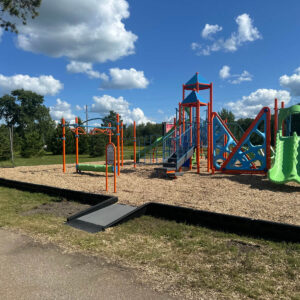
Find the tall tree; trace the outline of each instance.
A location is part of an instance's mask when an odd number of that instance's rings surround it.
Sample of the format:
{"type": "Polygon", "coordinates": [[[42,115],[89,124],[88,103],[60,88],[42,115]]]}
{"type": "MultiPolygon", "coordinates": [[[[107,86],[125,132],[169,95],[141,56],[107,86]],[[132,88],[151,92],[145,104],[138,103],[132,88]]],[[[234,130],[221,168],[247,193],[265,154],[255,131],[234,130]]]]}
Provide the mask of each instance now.
{"type": "MultiPolygon", "coordinates": [[[[15,127],[18,134],[23,141],[30,132],[35,132],[36,134],[30,136],[30,140],[37,138],[38,140],[36,144],[38,145],[47,143],[55,126],[54,122],[50,116],[49,109],[43,105],[44,100],[42,96],[30,91],[16,90],[9,95],[4,95],[0,100],[0,118],[4,118],[6,124],[10,127],[15,127]]],[[[23,148],[30,145],[23,142],[22,154],[26,152],[23,148]]],[[[36,145],[30,153],[31,154],[36,150],[37,146],[36,145]]]]}
{"type": "Polygon", "coordinates": [[[233,123],[235,119],[235,117],[233,113],[231,111],[224,108],[222,108],[222,109],[219,113],[219,114],[223,121],[224,120],[225,122],[226,118],[228,123],[233,123]]]}
{"type": "Polygon", "coordinates": [[[41,4],[42,0],[0,0],[0,27],[4,28],[6,31],[9,30],[13,32],[18,33],[17,27],[15,23],[10,19],[13,17],[20,19],[25,26],[26,26],[28,17],[30,17],[33,19],[38,16],[38,11],[37,11],[41,4]]]}

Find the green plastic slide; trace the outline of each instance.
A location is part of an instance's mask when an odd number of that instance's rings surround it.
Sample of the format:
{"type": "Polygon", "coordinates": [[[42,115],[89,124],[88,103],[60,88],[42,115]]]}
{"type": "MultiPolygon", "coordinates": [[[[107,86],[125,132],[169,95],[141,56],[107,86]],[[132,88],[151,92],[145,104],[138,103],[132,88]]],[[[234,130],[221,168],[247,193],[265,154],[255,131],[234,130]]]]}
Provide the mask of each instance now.
{"type": "Polygon", "coordinates": [[[276,147],[275,162],[272,168],[269,170],[268,175],[270,180],[276,183],[285,183],[291,181],[296,182],[300,184],[300,137],[294,132],[293,136],[281,137],[281,131],[278,131],[276,139],[276,147]]]}
{"type": "MultiPolygon", "coordinates": [[[[84,164],[80,164],[76,166],[76,167],[78,171],[85,171],[102,172],[106,172],[106,165],[98,165],[84,164]]],[[[108,167],[108,172],[110,173],[114,172],[114,167],[110,165],[108,167]]]]}
{"type": "MultiPolygon", "coordinates": [[[[282,136],[282,127],[281,125],[284,120],[288,119],[289,116],[300,113],[300,105],[295,105],[288,108],[280,110],[278,124],[280,124],[280,130],[278,130],[276,138],[276,150],[275,154],[274,163],[272,167],[268,172],[268,176],[271,181],[277,183],[284,183],[292,181],[296,182],[300,184],[300,138],[295,131],[292,136],[282,136]]],[[[286,127],[285,130],[289,130],[286,127]]]]}

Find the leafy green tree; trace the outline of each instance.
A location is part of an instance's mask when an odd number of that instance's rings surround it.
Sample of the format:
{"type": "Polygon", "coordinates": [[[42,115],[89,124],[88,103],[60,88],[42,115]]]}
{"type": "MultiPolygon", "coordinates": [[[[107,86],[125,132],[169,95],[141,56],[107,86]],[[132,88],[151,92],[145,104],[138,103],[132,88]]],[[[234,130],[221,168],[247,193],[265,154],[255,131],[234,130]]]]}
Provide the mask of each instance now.
{"type": "Polygon", "coordinates": [[[4,28],[6,31],[9,30],[13,32],[18,33],[16,24],[11,21],[11,17],[15,17],[22,20],[23,25],[26,25],[28,17],[30,17],[33,19],[39,15],[37,10],[40,6],[42,1],[40,0],[0,0],[0,27],[4,28]],[[10,16],[10,18],[7,17],[10,16]]]}
{"type": "Polygon", "coordinates": [[[44,145],[41,137],[38,132],[34,131],[27,131],[25,134],[21,144],[21,155],[26,158],[33,156],[40,156],[44,154],[43,145],[44,145]]]}
{"type": "MultiPolygon", "coordinates": [[[[38,140],[42,141],[44,145],[49,141],[55,126],[54,122],[50,116],[49,109],[43,105],[44,99],[42,96],[30,91],[26,91],[22,90],[16,90],[11,92],[11,95],[5,95],[0,98],[0,118],[3,118],[8,126],[15,129],[16,132],[22,141],[22,146],[23,148],[22,153],[26,153],[23,146],[28,144],[23,141],[29,133],[31,131],[39,135],[38,140]]],[[[43,152],[39,151],[38,150],[36,154],[43,152]]],[[[32,153],[31,149],[28,153],[32,153]]]]}
{"type": "Polygon", "coordinates": [[[219,113],[219,114],[223,121],[224,119],[224,122],[227,118],[227,122],[230,123],[234,122],[235,118],[234,114],[230,111],[224,108],[222,108],[222,109],[219,113]]]}
{"type": "Polygon", "coordinates": [[[10,149],[9,130],[5,125],[1,125],[0,128],[0,141],[1,139],[0,148],[0,160],[8,160],[10,157],[10,149]]]}
{"type": "Polygon", "coordinates": [[[94,135],[90,136],[89,143],[89,153],[91,157],[103,156],[105,153],[105,147],[107,143],[104,135],[100,134],[102,135],[94,135]]]}

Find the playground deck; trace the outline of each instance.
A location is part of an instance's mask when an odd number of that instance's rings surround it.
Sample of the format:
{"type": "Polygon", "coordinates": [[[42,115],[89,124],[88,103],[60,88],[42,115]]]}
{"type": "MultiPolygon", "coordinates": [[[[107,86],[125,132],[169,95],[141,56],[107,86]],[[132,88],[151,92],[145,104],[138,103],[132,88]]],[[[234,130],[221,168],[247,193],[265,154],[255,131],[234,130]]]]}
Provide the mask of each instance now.
{"type": "MultiPolygon", "coordinates": [[[[202,167],[200,175],[196,174],[196,168],[176,180],[170,180],[156,177],[155,170],[156,165],[138,165],[135,170],[132,164],[125,164],[121,171],[121,175],[117,180],[117,195],[120,203],[136,206],[150,201],[176,205],[247,217],[286,223],[300,225],[300,186],[295,183],[291,183],[284,185],[277,185],[271,182],[267,178],[260,175],[239,175],[219,174],[211,175],[205,172],[206,161],[201,160],[202,167]]],[[[105,193],[105,173],[88,173],[82,175],[75,173],[74,165],[67,165],[65,175],[61,171],[61,165],[20,167],[12,169],[2,169],[0,177],[16,180],[65,188],[103,194],[113,194],[113,177],[109,181],[109,192],[105,193]]]]}

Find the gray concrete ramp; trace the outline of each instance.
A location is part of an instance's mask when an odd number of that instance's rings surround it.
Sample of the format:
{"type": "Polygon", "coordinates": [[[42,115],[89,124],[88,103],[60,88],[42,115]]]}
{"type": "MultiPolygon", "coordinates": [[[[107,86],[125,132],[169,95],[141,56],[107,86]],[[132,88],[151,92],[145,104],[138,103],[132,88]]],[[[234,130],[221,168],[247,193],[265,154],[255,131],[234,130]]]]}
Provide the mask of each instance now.
{"type": "Polygon", "coordinates": [[[91,232],[96,232],[101,231],[111,226],[116,222],[127,216],[129,214],[137,208],[132,206],[121,204],[113,204],[90,212],[87,210],[85,214],[74,218],[70,217],[67,222],[67,224],[76,228],[84,230],[91,232]]]}

